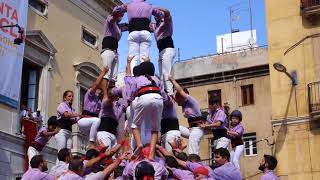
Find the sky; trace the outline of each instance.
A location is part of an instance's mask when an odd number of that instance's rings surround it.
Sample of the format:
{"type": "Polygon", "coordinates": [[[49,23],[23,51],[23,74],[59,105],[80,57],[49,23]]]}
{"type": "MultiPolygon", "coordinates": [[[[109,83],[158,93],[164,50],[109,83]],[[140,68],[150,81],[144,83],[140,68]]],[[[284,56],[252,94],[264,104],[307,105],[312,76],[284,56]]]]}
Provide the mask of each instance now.
{"type": "MultiPolygon", "coordinates": [[[[240,29],[241,31],[250,30],[250,17],[248,9],[249,5],[248,0],[169,0],[145,0],[155,6],[167,8],[171,13],[173,18],[174,30],[173,37],[175,48],[180,50],[180,59],[182,60],[191,59],[192,57],[203,56],[216,53],[216,35],[225,34],[230,32],[230,14],[229,7],[233,5],[233,9],[240,9],[232,14],[235,20],[233,23],[233,29],[240,29]]],[[[265,0],[251,0],[252,4],[253,29],[257,29],[257,38],[259,46],[267,45],[266,18],[265,17],[265,0]]],[[[128,38],[128,32],[124,32],[119,44],[119,59],[120,63],[119,68],[119,72],[124,71],[128,49],[127,36],[128,38]]],[[[153,40],[150,53],[151,60],[157,67],[158,55],[158,51],[154,37],[153,40]]],[[[127,22],[127,18],[125,15],[123,22],[127,22]]],[[[177,53],[175,61],[178,61],[178,53],[177,53]]],[[[130,0],[123,0],[124,4],[130,0]]]]}

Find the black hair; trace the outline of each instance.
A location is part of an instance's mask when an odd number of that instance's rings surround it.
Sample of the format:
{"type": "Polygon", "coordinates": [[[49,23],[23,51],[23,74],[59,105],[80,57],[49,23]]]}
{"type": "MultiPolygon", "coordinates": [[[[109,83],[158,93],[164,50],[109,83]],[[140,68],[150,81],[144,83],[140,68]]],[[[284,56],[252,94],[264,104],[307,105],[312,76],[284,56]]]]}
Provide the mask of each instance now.
{"type": "Polygon", "coordinates": [[[196,162],[200,162],[201,160],[200,156],[196,154],[190,154],[188,158],[189,161],[196,162]]]}
{"type": "Polygon", "coordinates": [[[65,148],[61,149],[58,153],[58,160],[61,161],[66,162],[66,158],[69,156],[70,156],[71,153],[69,149],[68,148],[65,148]]]}
{"type": "Polygon", "coordinates": [[[91,159],[99,156],[99,152],[95,149],[89,149],[86,153],[86,158],[87,160],[91,160],[91,159]]]}
{"type": "Polygon", "coordinates": [[[121,177],[125,168],[125,166],[118,166],[114,171],[114,178],[121,177]]]}
{"type": "Polygon", "coordinates": [[[52,125],[53,126],[57,126],[58,125],[57,116],[51,116],[48,120],[48,126],[52,125]]]}
{"type": "Polygon", "coordinates": [[[180,152],[176,154],[176,157],[181,160],[183,161],[187,161],[188,159],[188,155],[184,152],[180,152]]]}
{"type": "Polygon", "coordinates": [[[165,161],[167,165],[171,168],[177,168],[178,167],[178,163],[174,157],[170,156],[165,156],[165,161]]]}
{"type": "Polygon", "coordinates": [[[264,155],[265,164],[266,162],[268,165],[267,169],[268,168],[270,170],[274,170],[276,168],[277,164],[277,159],[274,157],[270,155],[264,155]]]}
{"type": "Polygon", "coordinates": [[[232,117],[237,117],[241,123],[242,119],[242,114],[239,110],[236,110],[232,111],[232,112],[229,117],[231,121],[232,117]]]}
{"type": "Polygon", "coordinates": [[[31,160],[30,163],[31,168],[39,168],[40,164],[44,162],[43,155],[37,155],[33,157],[32,158],[31,160]]]}
{"type": "Polygon", "coordinates": [[[135,172],[135,176],[137,180],[143,180],[144,176],[149,176],[154,177],[155,173],[155,171],[152,165],[149,163],[145,161],[143,161],[139,163],[136,167],[135,172]]]}
{"type": "Polygon", "coordinates": [[[68,93],[72,93],[73,95],[73,91],[71,90],[66,90],[63,94],[63,101],[64,99],[68,94],[68,93]]]}
{"type": "Polygon", "coordinates": [[[78,155],[74,155],[73,154],[72,159],[77,159],[82,160],[82,156],[78,155]]]}
{"type": "Polygon", "coordinates": [[[72,159],[69,164],[69,165],[68,169],[74,172],[77,172],[83,169],[83,165],[84,167],[82,160],[80,159],[72,159]]]}
{"type": "Polygon", "coordinates": [[[212,96],[214,97],[210,97],[209,100],[209,105],[214,105],[215,104],[220,105],[220,98],[217,96],[212,96]]]}
{"type": "Polygon", "coordinates": [[[224,148],[218,148],[220,149],[216,149],[214,152],[214,154],[220,155],[222,157],[228,160],[229,162],[230,160],[230,154],[228,150],[224,148]]]}
{"type": "Polygon", "coordinates": [[[134,77],[139,76],[140,75],[139,66],[135,66],[133,69],[133,73],[134,77]]]}
{"type": "Polygon", "coordinates": [[[151,76],[154,76],[155,72],[155,68],[152,62],[148,61],[144,62],[142,62],[139,66],[140,75],[144,75],[150,82],[151,80],[152,85],[155,86],[156,86],[156,82],[153,80],[151,76]]]}

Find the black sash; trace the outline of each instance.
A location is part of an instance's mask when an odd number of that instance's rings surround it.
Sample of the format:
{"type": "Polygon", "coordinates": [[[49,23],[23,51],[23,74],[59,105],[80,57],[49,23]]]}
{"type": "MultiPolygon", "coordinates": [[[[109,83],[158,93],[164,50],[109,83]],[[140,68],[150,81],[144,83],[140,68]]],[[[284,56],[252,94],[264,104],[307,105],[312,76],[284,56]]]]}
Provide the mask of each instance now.
{"type": "Polygon", "coordinates": [[[212,131],[214,138],[212,139],[216,140],[219,139],[223,137],[227,137],[227,130],[225,129],[212,129],[212,131]]]}
{"type": "Polygon", "coordinates": [[[63,118],[62,118],[58,120],[58,127],[61,127],[59,128],[64,129],[72,132],[72,127],[73,123],[72,120],[63,118]]]}
{"type": "Polygon", "coordinates": [[[166,133],[171,130],[178,130],[179,132],[179,123],[177,118],[165,118],[161,120],[161,135],[165,134],[166,133]]]}
{"type": "Polygon", "coordinates": [[[35,141],[34,140],[31,144],[31,146],[35,148],[37,151],[41,152],[43,150],[44,146],[35,141]]]}
{"type": "Polygon", "coordinates": [[[129,23],[129,33],[133,31],[141,31],[146,30],[150,32],[150,28],[149,26],[151,21],[149,20],[151,19],[145,18],[132,18],[129,23]]]}
{"type": "Polygon", "coordinates": [[[233,148],[239,145],[243,145],[244,143],[242,139],[242,137],[238,137],[240,138],[231,139],[231,143],[232,147],[233,148]]]}
{"type": "Polygon", "coordinates": [[[171,36],[167,36],[169,37],[166,37],[157,41],[157,46],[159,50],[160,53],[163,49],[168,48],[174,48],[174,45],[173,40],[171,36]]]}
{"type": "Polygon", "coordinates": [[[117,120],[114,119],[109,117],[101,117],[101,121],[100,125],[98,129],[98,131],[105,131],[113,134],[116,135],[118,124],[117,120]]]}
{"type": "Polygon", "coordinates": [[[188,118],[189,127],[191,128],[192,127],[198,127],[198,125],[204,123],[205,122],[205,118],[201,116],[199,117],[192,117],[188,118]]]}
{"type": "Polygon", "coordinates": [[[102,50],[107,49],[114,50],[112,51],[117,51],[118,47],[118,40],[116,38],[109,36],[105,37],[104,36],[102,43],[102,50]]]}
{"type": "Polygon", "coordinates": [[[98,117],[98,114],[85,110],[83,110],[82,115],[85,115],[93,117],[98,117]]]}

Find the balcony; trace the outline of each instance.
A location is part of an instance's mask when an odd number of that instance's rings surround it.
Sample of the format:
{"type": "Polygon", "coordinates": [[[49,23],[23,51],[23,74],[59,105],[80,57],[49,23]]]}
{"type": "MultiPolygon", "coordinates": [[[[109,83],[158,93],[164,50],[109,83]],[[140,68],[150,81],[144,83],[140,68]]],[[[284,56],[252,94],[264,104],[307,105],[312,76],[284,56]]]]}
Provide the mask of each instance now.
{"type": "Polygon", "coordinates": [[[319,18],[320,12],[320,0],[301,0],[301,12],[302,16],[307,17],[305,18],[309,19],[313,21],[313,20],[317,19],[318,16],[319,18]]]}
{"type": "Polygon", "coordinates": [[[320,120],[320,82],[316,82],[308,84],[308,94],[309,112],[311,120],[320,120]]]}

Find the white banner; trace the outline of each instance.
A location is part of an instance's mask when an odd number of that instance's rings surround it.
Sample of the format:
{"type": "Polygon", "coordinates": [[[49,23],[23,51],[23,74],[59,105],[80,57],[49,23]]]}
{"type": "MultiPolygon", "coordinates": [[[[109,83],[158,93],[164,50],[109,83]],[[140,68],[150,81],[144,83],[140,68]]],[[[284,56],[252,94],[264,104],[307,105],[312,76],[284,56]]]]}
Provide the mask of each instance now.
{"type": "MultiPolygon", "coordinates": [[[[19,29],[16,27],[8,27],[6,28],[0,28],[0,103],[3,103],[12,107],[18,107],[19,98],[21,82],[21,77],[23,61],[24,49],[24,43],[20,44],[21,45],[14,44],[15,39],[19,38],[19,29]]],[[[24,29],[26,29],[27,23],[28,0],[0,0],[0,26],[15,25],[17,24],[24,29]]]]}

